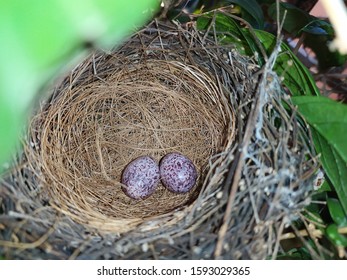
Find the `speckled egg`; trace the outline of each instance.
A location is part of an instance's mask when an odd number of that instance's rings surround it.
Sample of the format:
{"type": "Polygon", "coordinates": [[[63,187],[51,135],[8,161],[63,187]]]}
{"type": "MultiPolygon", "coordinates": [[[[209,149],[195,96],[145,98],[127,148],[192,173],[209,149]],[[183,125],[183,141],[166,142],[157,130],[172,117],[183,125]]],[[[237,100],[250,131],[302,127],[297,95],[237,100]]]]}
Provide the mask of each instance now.
{"type": "Polygon", "coordinates": [[[179,153],[174,152],[166,155],[161,159],[160,164],[160,170],[161,180],[164,186],[169,190],[176,193],[185,193],[191,190],[195,184],[197,179],[197,171],[193,163],[190,159],[183,155],[179,153]]]}
{"type": "Polygon", "coordinates": [[[125,194],[131,198],[136,199],[141,199],[146,198],[152,194],[153,194],[157,187],[160,179],[160,175],[158,163],[152,158],[148,156],[142,156],[137,158],[128,164],[124,170],[122,174],[122,179],[121,181],[125,186],[122,188],[125,194]]]}

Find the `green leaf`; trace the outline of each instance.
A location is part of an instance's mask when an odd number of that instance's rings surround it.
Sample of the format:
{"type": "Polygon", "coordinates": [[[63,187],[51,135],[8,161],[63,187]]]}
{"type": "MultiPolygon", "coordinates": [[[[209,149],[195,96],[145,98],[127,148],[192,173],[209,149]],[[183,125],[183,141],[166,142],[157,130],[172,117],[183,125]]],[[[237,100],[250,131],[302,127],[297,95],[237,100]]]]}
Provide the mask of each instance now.
{"type": "Polygon", "coordinates": [[[347,184],[347,170],[346,161],[342,159],[340,155],[330,144],[323,136],[313,129],[312,133],[314,140],[315,146],[318,152],[321,153],[321,161],[326,172],[328,176],[331,181],[341,203],[346,214],[347,212],[347,192],[346,188],[347,184]]]}
{"type": "Polygon", "coordinates": [[[242,9],[242,18],[246,20],[248,22],[255,28],[262,29],[264,26],[264,17],[263,12],[260,6],[257,2],[256,0],[229,0],[228,2],[235,4],[241,7],[242,9]]]}
{"type": "Polygon", "coordinates": [[[327,236],[330,240],[332,242],[337,246],[342,246],[347,247],[347,238],[343,235],[338,232],[338,228],[336,224],[330,224],[326,229],[326,234],[327,236]]]}
{"type": "Polygon", "coordinates": [[[312,21],[306,26],[301,30],[305,33],[304,42],[305,46],[311,48],[315,53],[318,60],[319,68],[322,71],[334,66],[341,66],[345,63],[347,59],[347,55],[343,55],[336,51],[331,51],[329,47],[329,42],[332,41],[335,36],[334,30],[331,24],[323,20],[317,19],[319,18],[312,17],[312,21]]]}
{"type": "MultiPolygon", "coordinates": [[[[261,67],[264,64],[265,60],[259,47],[255,40],[259,40],[265,51],[268,56],[271,54],[276,44],[276,38],[274,35],[262,30],[254,30],[255,36],[250,31],[248,28],[242,28],[237,22],[227,15],[216,12],[201,16],[197,21],[197,26],[199,30],[207,30],[210,25],[212,20],[214,20],[215,28],[220,44],[233,44],[240,53],[249,56],[253,56],[257,53],[258,62],[261,67]]],[[[274,66],[274,70],[279,76],[283,77],[283,84],[290,90],[292,95],[319,95],[319,91],[312,76],[309,71],[291,51],[289,47],[283,43],[281,45],[282,50],[279,55],[274,66]]]]}
{"type": "Polygon", "coordinates": [[[342,66],[347,60],[347,55],[343,55],[336,51],[330,51],[329,44],[332,40],[332,36],[323,34],[322,35],[307,33],[304,40],[305,46],[311,48],[316,55],[318,62],[320,71],[325,71],[325,70],[335,66],[342,66]]]}
{"type": "MultiPolygon", "coordinates": [[[[252,38],[248,29],[242,28],[240,26],[237,22],[230,17],[224,14],[217,12],[212,12],[205,15],[200,16],[197,21],[197,28],[200,30],[207,30],[210,25],[212,20],[214,20],[215,29],[219,40],[218,44],[224,45],[228,45],[233,44],[238,51],[242,54],[250,56],[253,56],[255,52],[260,53],[260,51],[253,38],[252,38]]],[[[261,64],[263,63],[263,58],[261,58],[257,61],[261,64]]]]}
{"type": "Polygon", "coordinates": [[[135,0],[130,3],[126,0],[78,0],[74,1],[62,0],[39,1],[31,0],[26,1],[16,0],[0,1],[0,32],[1,36],[0,55],[0,165],[9,158],[10,153],[14,150],[20,130],[24,126],[26,118],[35,96],[47,81],[57,74],[58,69],[77,61],[85,52],[83,47],[87,42],[108,49],[144,23],[146,19],[150,18],[160,3],[156,0],[135,0]]]}
{"type": "Polygon", "coordinates": [[[334,222],[339,226],[346,226],[347,224],[347,217],[343,209],[341,204],[338,199],[334,198],[329,198],[328,196],[327,201],[329,212],[334,222]]]}
{"type": "Polygon", "coordinates": [[[264,26],[264,15],[261,7],[256,0],[230,0],[212,1],[214,0],[199,1],[197,6],[197,1],[193,0],[193,1],[184,2],[180,6],[180,13],[183,10],[192,13],[192,8],[195,9],[194,14],[199,14],[221,8],[226,12],[240,16],[246,21],[253,27],[262,29],[264,26]]]}
{"type": "Polygon", "coordinates": [[[299,110],[312,127],[324,136],[324,137],[335,150],[340,154],[344,161],[347,161],[347,143],[345,138],[347,125],[347,106],[325,97],[314,97],[305,96],[301,97],[296,97],[292,100],[299,106],[299,110]]]}
{"type": "Polygon", "coordinates": [[[324,97],[300,96],[302,97],[292,97],[294,104],[298,105],[298,110],[310,125],[312,129],[312,134],[316,149],[321,155],[321,161],[325,171],[333,185],[345,213],[347,213],[347,144],[346,140],[347,116],[347,106],[324,97]]]}
{"type": "MultiPolygon", "coordinates": [[[[329,42],[332,41],[335,35],[334,30],[330,24],[313,16],[310,15],[306,12],[288,3],[280,3],[280,18],[284,18],[284,12],[286,12],[283,29],[295,37],[300,36],[304,32],[306,36],[304,38],[304,44],[313,50],[318,60],[320,70],[325,70],[331,67],[343,65],[347,59],[347,55],[342,55],[337,51],[331,51],[329,48],[329,42]]],[[[276,3],[269,7],[269,14],[272,19],[276,21],[276,3]]]]}
{"type": "Polygon", "coordinates": [[[312,16],[312,21],[306,26],[301,30],[303,31],[311,34],[320,35],[328,35],[332,38],[331,39],[335,36],[335,34],[334,30],[331,24],[326,21],[312,16]]]}
{"type": "MultiPolygon", "coordinates": [[[[291,51],[289,47],[285,43],[281,43],[281,48],[282,50],[277,58],[276,62],[274,66],[274,71],[281,77],[283,77],[283,82],[286,87],[291,91],[291,94],[295,96],[300,95],[319,95],[319,90],[310,72],[301,62],[291,51]]],[[[260,30],[255,30],[256,35],[267,51],[267,54],[270,55],[276,43],[276,38],[273,34],[260,30]]]]}
{"type": "Polygon", "coordinates": [[[313,35],[327,35],[327,32],[323,29],[319,27],[310,25],[306,27],[303,30],[304,32],[309,33],[313,35]]]}
{"type": "MultiPolygon", "coordinates": [[[[283,25],[283,29],[289,33],[294,35],[296,36],[298,32],[308,24],[312,19],[310,15],[304,11],[298,8],[293,5],[286,3],[280,3],[279,9],[280,11],[280,23],[284,19],[283,25]]],[[[275,21],[277,20],[277,4],[275,3],[269,7],[268,12],[269,16],[275,21]]]]}
{"type": "Polygon", "coordinates": [[[311,260],[312,258],[311,254],[310,253],[307,248],[303,247],[299,247],[301,248],[294,248],[290,250],[284,254],[280,254],[277,258],[279,260],[311,260]]]}

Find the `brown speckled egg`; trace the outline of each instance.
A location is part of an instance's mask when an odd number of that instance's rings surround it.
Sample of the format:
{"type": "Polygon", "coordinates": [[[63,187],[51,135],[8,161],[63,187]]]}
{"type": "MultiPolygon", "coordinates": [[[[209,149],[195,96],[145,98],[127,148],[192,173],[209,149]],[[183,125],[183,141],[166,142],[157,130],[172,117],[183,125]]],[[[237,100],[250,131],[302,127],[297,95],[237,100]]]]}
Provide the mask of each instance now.
{"type": "Polygon", "coordinates": [[[156,161],[152,158],[148,156],[142,156],[137,158],[128,164],[124,170],[122,174],[122,184],[127,185],[122,188],[126,195],[134,199],[142,199],[147,197],[154,193],[159,183],[160,177],[159,167],[156,161]]]}
{"type": "Polygon", "coordinates": [[[161,180],[164,186],[169,190],[176,193],[185,193],[191,190],[195,184],[197,179],[197,171],[192,161],[185,156],[179,153],[174,152],[166,155],[161,159],[160,164],[160,170],[161,180]]]}

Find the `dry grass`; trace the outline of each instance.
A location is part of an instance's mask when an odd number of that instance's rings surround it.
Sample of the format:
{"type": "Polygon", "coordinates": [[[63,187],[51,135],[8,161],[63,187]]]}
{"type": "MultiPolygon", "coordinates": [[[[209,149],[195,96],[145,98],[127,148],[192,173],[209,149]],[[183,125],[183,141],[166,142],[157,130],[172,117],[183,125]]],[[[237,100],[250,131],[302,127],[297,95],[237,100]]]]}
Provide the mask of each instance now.
{"type": "MultiPolygon", "coordinates": [[[[209,158],[221,150],[225,139],[224,132],[233,129],[234,123],[232,107],[222,101],[226,93],[216,88],[214,78],[195,67],[176,61],[155,60],[151,59],[139,60],[136,56],[133,60],[115,54],[104,61],[105,65],[98,73],[108,69],[108,65],[112,65],[114,72],[101,80],[97,79],[85,84],[71,89],[69,83],[62,89],[51,105],[44,106],[34,117],[30,129],[39,141],[35,147],[27,150],[30,161],[41,173],[43,195],[48,196],[53,207],[80,223],[87,221],[89,225],[100,230],[109,229],[113,232],[122,232],[130,230],[144,219],[170,212],[192,202],[196,197],[201,187],[201,181],[206,172],[209,158]],[[150,197],[139,201],[131,199],[122,192],[120,178],[125,166],[134,159],[143,155],[149,155],[159,161],[166,153],[177,151],[189,157],[199,169],[200,181],[194,190],[184,195],[171,193],[162,186],[150,197]]],[[[84,65],[82,64],[79,71],[78,75],[83,75],[84,65]]],[[[233,131],[228,132],[232,140],[233,131]]]]}

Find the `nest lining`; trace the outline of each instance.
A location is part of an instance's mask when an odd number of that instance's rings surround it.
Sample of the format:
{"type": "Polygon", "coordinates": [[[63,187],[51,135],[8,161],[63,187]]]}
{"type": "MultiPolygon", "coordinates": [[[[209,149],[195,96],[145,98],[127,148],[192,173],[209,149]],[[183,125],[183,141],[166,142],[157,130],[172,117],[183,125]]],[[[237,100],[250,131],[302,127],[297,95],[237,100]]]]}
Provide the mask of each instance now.
{"type": "Polygon", "coordinates": [[[209,158],[220,151],[225,138],[225,131],[232,138],[234,126],[232,107],[226,102],[228,93],[217,87],[214,77],[194,66],[173,58],[165,60],[159,59],[154,60],[148,51],[145,58],[140,58],[136,55],[125,56],[121,52],[100,58],[105,59],[102,70],[97,68],[97,75],[101,75],[112,67],[113,72],[100,79],[93,80],[73,87],[69,84],[60,89],[53,101],[35,116],[31,131],[40,131],[40,135],[35,135],[39,140],[38,153],[33,154],[30,161],[41,168],[42,192],[50,201],[53,207],[81,223],[88,221],[89,225],[100,230],[111,228],[113,233],[127,231],[146,218],[168,213],[193,202],[201,188],[201,183],[207,171],[209,158]],[[165,154],[175,151],[182,153],[192,160],[197,167],[200,175],[195,188],[187,194],[175,194],[165,189],[161,184],[156,192],[145,200],[134,200],[126,196],[121,190],[120,176],[126,165],[139,156],[148,155],[159,161],[165,154]]]}
{"type": "Polygon", "coordinates": [[[7,221],[8,232],[15,232],[21,242],[41,237],[42,242],[23,252],[19,242],[8,243],[6,254],[17,257],[37,255],[43,249],[49,258],[125,258],[196,259],[206,258],[261,259],[278,253],[280,236],[285,226],[298,216],[308,200],[312,178],[317,166],[306,126],[298,119],[293,106],[282,98],[284,93],[276,74],[271,71],[271,61],[262,69],[250,58],[242,56],[230,46],[220,46],[217,34],[203,34],[196,30],[194,25],[184,27],[176,25],[154,22],[109,54],[96,53],[78,66],[55,90],[32,121],[25,155],[12,173],[2,183],[1,197],[10,197],[17,207],[15,216],[11,204],[2,205],[7,221]],[[159,206],[164,197],[166,210],[152,209],[147,200],[135,202],[122,195],[117,184],[123,166],[138,155],[150,154],[158,160],[165,152],[179,151],[191,158],[198,167],[200,175],[196,189],[186,196],[178,196],[161,189],[152,197],[152,203],[159,206]],[[13,221],[21,216],[21,224],[13,221]],[[283,100],[286,104],[288,110],[283,107],[283,100]]]}

